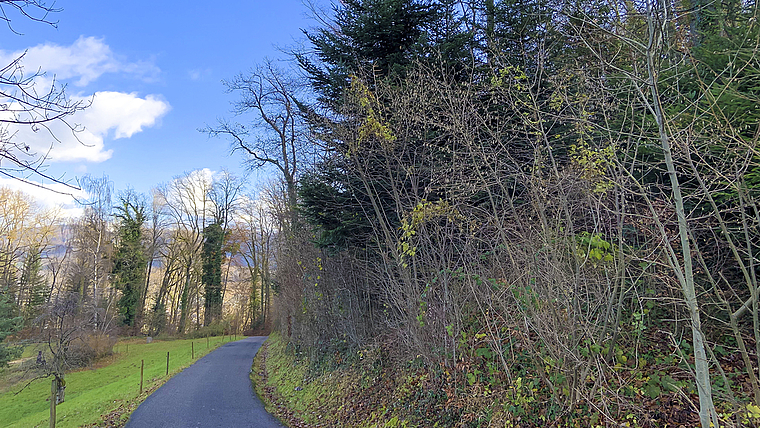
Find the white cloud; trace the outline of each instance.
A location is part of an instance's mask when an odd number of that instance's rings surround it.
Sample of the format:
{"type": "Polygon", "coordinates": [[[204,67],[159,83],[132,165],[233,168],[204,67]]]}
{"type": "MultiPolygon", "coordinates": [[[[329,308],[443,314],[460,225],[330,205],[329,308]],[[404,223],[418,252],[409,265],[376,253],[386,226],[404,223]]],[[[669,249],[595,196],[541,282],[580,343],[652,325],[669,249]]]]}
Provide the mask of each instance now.
{"type": "MultiPolygon", "coordinates": [[[[14,85],[0,84],[0,137],[20,148],[14,152],[23,161],[35,161],[54,162],[70,161],[101,162],[110,158],[114,152],[106,146],[106,140],[128,138],[156,124],[172,107],[159,95],[141,96],[133,92],[99,91],[95,89],[82,89],[82,93],[70,95],[69,99],[73,102],[84,100],[89,107],[64,118],[31,126],[7,123],[31,119],[39,120],[43,113],[37,110],[28,113],[10,98],[19,90],[14,85]]],[[[161,71],[150,61],[129,62],[116,55],[102,38],[82,36],[69,46],[46,43],[21,51],[12,52],[0,50],[0,69],[19,59],[24,72],[10,67],[0,71],[3,78],[14,80],[34,78],[34,86],[26,89],[42,95],[50,91],[54,83],[58,86],[68,83],[82,87],[89,85],[106,73],[126,75],[144,79],[154,79],[161,71]]],[[[2,179],[0,184],[19,189],[51,204],[65,203],[67,214],[76,215],[78,209],[71,198],[13,180],[2,179]]],[[[71,190],[52,184],[45,186],[67,193],[71,190]]]]}
{"type": "Polygon", "coordinates": [[[81,113],[81,121],[90,132],[101,135],[113,129],[115,139],[129,138],[134,134],[142,131],[143,127],[149,127],[155,125],[156,121],[170,110],[169,104],[155,95],[149,95],[144,98],[139,98],[136,93],[106,92],[97,92],[94,97],[92,106],[81,113]]]}
{"type": "Polygon", "coordinates": [[[105,148],[105,139],[110,136],[115,139],[128,138],[148,127],[154,126],[170,109],[170,105],[158,96],[150,95],[143,98],[134,93],[108,92],[97,92],[90,98],[92,102],[87,109],[77,112],[65,122],[52,122],[46,127],[28,127],[10,126],[9,131],[16,133],[14,140],[28,145],[32,151],[39,155],[46,154],[49,161],[53,162],[66,161],[78,161],[101,162],[111,158],[112,150],[105,148]],[[74,132],[66,125],[79,125],[74,132]]]}
{"type": "MultiPolygon", "coordinates": [[[[64,118],[66,121],[51,121],[38,126],[23,126],[11,125],[4,129],[14,141],[28,147],[27,153],[45,157],[49,162],[68,161],[102,162],[112,157],[112,150],[105,148],[105,138],[128,138],[148,127],[154,126],[160,118],[170,110],[169,104],[158,95],[139,96],[135,93],[101,91],[90,95],[72,95],[70,101],[83,100],[91,105],[86,109],[64,118]]],[[[51,89],[55,79],[60,84],[70,81],[79,86],[89,85],[105,73],[131,74],[139,77],[154,76],[160,72],[150,61],[128,62],[116,56],[102,38],[80,36],[74,43],[68,46],[47,43],[32,47],[24,51],[11,52],[0,50],[0,66],[10,64],[23,55],[21,61],[26,79],[37,73],[42,73],[34,79],[33,91],[42,95],[51,89]]],[[[8,108],[0,110],[0,119],[12,120],[39,119],[42,112],[22,113],[13,118],[13,111],[24,111],[21,107],[8,99],[0,98],[0,103],[5,102],[8,108]]],[[[17,80],[22,76],[10,70],[3,72],[3,77],[10,77],[12,72],[17,80]]],[[[13,91],[12,87],[0,84],[0,91],[13,91]]],[[[18,156],[27,155],[22,150],[18,156]]]]}
{"type": "Polygon", "coordinates": [[[31,196],[41,206],[47,209],[53,209],[58,208],[62,217],[69,218],[74,218],[79,216],[83,213],[83,209],[76,204],[75,198],[83,199],[87,199],[87,193],[81,190],[75,190],[59,183],[45,183],[43,188],[28,184],[18,180],[7,178],[0,178],[0,187],[6,187],[14,190],[18,190],[31,196]]]}
{"type": "Polygon", "coordinates": [[[155,65],[148,61],[127,62],[116,56],[102,38],[80,36],[71,46],[63,46],[51,43],[46,43],[29,48],[25,51],[19,51],[11,52],[0,50],[0,64],[7,64],[24,54],[22,62],[27,77],[38,72],[46,73],[42,77],[36,80],[41,87],[38,92],[48,88],[50,83],[54,77],[59,81],[73,79],[73,83],[77,86],[85,86],[106,73],[123,73],[150,80],[154,80],[161,71],[155,65]]]}

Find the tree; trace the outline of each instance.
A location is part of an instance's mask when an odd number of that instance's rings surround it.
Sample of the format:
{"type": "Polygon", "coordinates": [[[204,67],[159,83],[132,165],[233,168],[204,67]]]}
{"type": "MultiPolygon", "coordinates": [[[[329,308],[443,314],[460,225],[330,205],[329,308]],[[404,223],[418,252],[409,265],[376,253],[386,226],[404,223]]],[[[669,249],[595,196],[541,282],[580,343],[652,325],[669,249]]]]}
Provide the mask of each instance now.
{"type": "MultiPolygon", "coordinates": [[[[308,51],[294,53],[317,98],[316,102],[303,108],[318,145],[323,149],[319,164],[305,173],[300,183],[301,210],[320,235],[320,246],[340,251],[353,242],[360,246],[375,239],[370,236],[372,217],[377,213],[394,228],[400,225],[394,190],[410,191],[408,178],[396,183],[386,180],[385,173],[375,174],[379,170],[396,169],[398,177],[408,173],[404,168],[429,167],[418,162],[431,143],[419,138],[394,147],[365,136],[386,125],[378,107],[388,101],[385,96],[394,96],[391,91],[375,91],[379,88],[397,88],[421,64],[428,64],[445,79],[478,80],[471,74],[483,49],[477,46],[476,28],[465,21],[465,16],[479,16],[471,2],[400,0],[352,0],[336,5],[333,18],[325,18],[326,26],[306,33],[311,46],[308,51]],[[361,164],[372,170],[372,177],[358,175],[356,167],[361,164]],[[372,205],[372,194],[381,204],[372,205]]],[[[417,190],[426,189],[428,183],[419,180],[413,185],[417,190]]],[[[435,130],[428,130],[425,136],[433,139],[435,130]]],[[[438,159],[437,163],[446,164],[448,159],[438,159]]]]}
{"type": "Polygon", "coordinates": [[[139,306],[143,300],[142,296],[146,273],[146,258],[143,240],[143,226],[146,220],[145,209],[145,202],[132,191],[128,190],[120,196],[120,205],[116,207],[117,211],[116,217],[119,222],[116,238],[117,240],[112,274],[114,287],[122,293],[117,305],[124,325],[139,330],[140,326],[136,321],[141,310],[139,306]]]}
{"type": "MultiPolygon", "coordinates": [[[[172,235],[167,250],[171,257],[166,272],[171,277],[165,277],[165,281],[174,281],[178,283],[176,289],[178,294],[173,300],[174,307],[169,311],[178,318],[174,321],[179,332],[184,332],[191,314],[193,302],[195,303],[196,321],[200,326],[200,279],[201,275],[200,254],[203,244],[203,232],[207,219],[212,217],[214,208],[208,197],[212,186],[212,179],[202,171],[194,171],[175,178],[173,181],[159,189],[157,193],[163,209],[171,220],[172,235]]],[[[167,291],[162,283],[159,293],[167,291]]],[[[156,304],[162,304],[163,299],[159,299],[156,304]]]]}
{"type": "Polygon", "coordinates": [[[145,312],[148,310],[146,306],[148,300],[149,288],[154,265],[160,258],[161,252],[166,244],[165,240],[166,236],[166,216],[163,209],[160,196],[155,188],[151,192],[151,200],[150,213],[147,220],[149,223],[148,227],[149,233],[146,251],[147,270],[144,287],[141,296],[141,301],[138,307],[139,311],[138,318],[147,323],[150,334],[154,334],[157,324],[161,324],[165,323],[165,310],[164,299],[166,291],[162,280],[162,285],[156,295],[152,309],[150,313],[145,312]]]}
{"type": "Polygon", "coordinates": [[[24,319],[30,321],[38,316],[44,305],[48,301],[49,295],[49,291],[47,285],[47,280],[42,271],[42,257],[41,250],[33,247],[27,254],[24,262],[20,278],[19,289],[25,291],[24,302],[24,319]]]}
{"type": "Polygon", "coordinates": [[[202,281],[204,288],[205,304],[204,308],[205,312],[204,325],[208,326],[221,318],[222,310],[222,265],[224,257],[222,246],[224,242],[225,234],[221,224],[216,222],[204,227],[203,234],[204,242],[201,256],[203,261],[202,268],[202,281]]]}
{"type": "Polygon", "coordinates": [[[213,136],[224,136],[231,140],[232,152],[243,151],[249,168],[256,169],[268,166],[276,168],[287,184],[287,189],[290,206],[295,208],[297,197],[296,180],[305,146],[303,126],[299,111],[296,97],[299,85],[269,60],[246,75],[241,74],[229,81],[224,82],[229,92],[239,94],[241,99],[235,102],[233,111],[237,116],[252,112],[256,115],[251,126],[221,120],[216,128],[207,128],[203,130],[213,136]]]}
{"type": "Polygon", "coordinates": [[[66,372],[76,368],[88,365],[96,358],[110,353],[115,341],[107,338],[108,332],[103,331],[103,325],[94,325],[88,321],[95,317],[96,306],[81,304],[81,296],[77,293],[68,293],[64,292],[54,297],[45,309],[40,317],[35,320],[39,331],[38,341],[45,344],[48,353],[48,357],[39,368],[40,372],[39,377],[53,376],[56,387],[55,399],[57,404],[64,402],[66,385],[65,378],[66,372]]]}
{"type": "Polygon", "coordinates": [[[7,188],[0,188],[0,287],[4,287],[27,318],[32,318],[33,308],[43,302],[47,294],[42,276],[42,258],[53,240],[58,219],[57,209],[43,209],[33,198],[19,191],[12,191],[7,188]]]}
{"type": "Polygon", "coordinates": [[[111,214],[113,208],[112,203],[113,184],[105,175],[99,178],[86,176],[81,179],[81,186],[89,195],[89,199],[78,201],[85,210],[77,225],[75,231],[76,252],[80,262],[81,274],[78,279],[71,284],[72,288],[80,293],[83,302],[89,299],[98,307],[111,296],[105,293],[107,274],[110,270],[111,232],[108,227],[111,214]]]}
{"type": "Polygon", "coordinates": [[[221,290],[220,303],[219,307],[214,307],[215,312],[214,317],[218,319],[221,315],[221,305],[225,298],[231,268],[235,253],[237,252],[237,243],[233,242],[229,242],[229,228],[234,219],[239,206],[238,196],[244,185],[244,180],[235,176],[228,171],[223,171],[214,177],[211,189],[209,193],[209,197],[213,205],[212,221],[221,227],[222,234],[221,249],[222,261],[228,252],[230,255],[227,266],[221,286],[221,290]]]}
{"type": "MultiPolygon", "coordinates": [[[[275,229],[276,225],[283,225],[282,221],[273,221],[273,217],[289,217],[287,197],[285,192],[278,192],[277,188],[271,186],[256,198],[251,196],[245,197],[233,231],[240,242],[239,254],[243,261],[248,271],[247,279],[249,280],[247,310],[246,318],[250,321],[249,328],[255,328],[263,325],[267,322],[271,308],[272,280],[270,260],[275,256],[273,241],[278,238],[282,239],[282,229],[278,233],[275,229]]],[[[278,251],[276,255],[281,255],[282,251],[278,251]]]]}
{"type": "Polygon", "coordinates": [[[9,345],[3,342],[5,339],[19,330],[22,326],[23,317],[18,314],[18,309],[10,294],[7,291],[7,287],[0,290],[0,368],[6,367],[9,361],[21,355],[22,348],[9,345]]]}
{"type": "MultiPolygon", "coordinates": [[[[42,178],[76,189],[77,188],[45,173],[44,166],[49,150],[37,152],[24,141],[18,138],[17,131],[22,128],[28,128],[35,132],[40,131],[49,132],[52,150],[57,140],[51,129],[51,123],[61,123],[75,135],[82,128],[69,122],[71,116],[87,107],[88,103],[84,101],[73,101],[65,94],[65,87],[58,85],[54,78],[48,89],[41,91],[37,81],[45,77],[44,72],[37,70],[31,73],[26,73],[23,64],[24,54],[5,65],[0,65],[0,100],[2,104],[0,122],[0,174],[23,182],[39,186],[34,180],[42,178]]],[[[50,25],[55,26],[55,22],[50,20],[50,14],[60,11],[53,6],[47,5],[44,0],[0,0],[0,20],[5,21],[11,32],[15,32],[12,23],[12,17],[17,16],[50,25]]]]}
{"type": "Polygon", "coordinates": [[[411,0],[347,0],[334,7],[334,19],[330,19],[329,24],[312,32],[305,32],[312,48],[308,53],[296,53],[295,57],[308,78],[320,104],[336,112],[341,109],[344,90],[349,86],[351,77],[357,75],[363,78],[377,77],[381,79],[388,77],[403,77],[406,67],[423,53],[430,29],[436,27],[434,23],[438,16],[434,2],[411,0]]]}

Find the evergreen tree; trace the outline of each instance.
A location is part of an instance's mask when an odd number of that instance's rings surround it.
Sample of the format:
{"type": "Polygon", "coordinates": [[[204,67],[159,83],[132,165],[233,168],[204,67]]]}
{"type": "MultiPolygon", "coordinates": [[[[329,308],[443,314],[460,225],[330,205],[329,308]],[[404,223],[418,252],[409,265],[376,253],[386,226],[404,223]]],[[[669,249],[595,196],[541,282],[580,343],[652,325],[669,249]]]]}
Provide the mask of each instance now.
{"type": "Polygon", "coordinates": [[[314,55],[296,54],[297,60],[308,76],[313,88],[318,94],[321,103],[334,109],[339,108],[345,88],[349,85],[352,75],[385,77],[403,75],[405,69],[421,51],[426,39],[426,35],[436,16],[436,9],[428,2],[413,0],[346,0],[335,11],[335,24],[337,31],[332,28],[321,28],[314,32],[305,32],[313,47],[314,55]]]}
{"type": "Polygon", "coordinates": [[[28,322],[38,315],[41,308],[47,300],[48,294],[46,279],[42,272],[42,259],[41,252],[37,249],[32,248],[28,253],[25,259],[20,280],[20,290],[25,290],[24,313],[24,317],[28,322]]]}
{"type": "Polygon", "coordinates": [[[22,349],[18,347],[11,346],[3,342],[7,337],[15,333],[21,328],[23,319],[21,316],[18,316],[18,309],[11,296],[7,291],[7,287],[0,290],[0,368],[5,367],[9,361],[20,356],[22,349]]]}
{"type": "Polygon", "coordinates": [[[15,256],[8,252],[0,251],[0,289],[4,289],[8,293],[15,296],[18,283],[18,269],[15,261],[15,256]]]}
{"type": "MultiPolygon", "coordinates": [[[[380,190],[381,208],[392,225],[399,222],[390,193],[391,184],[381,178],[383,173],[360,179],[354,169],[353,160],[346,156],[353,141],[350,131],[362,125],[364,112],[356,109],[357,87],[374,91],[380,82],[401,82],[417,63],[431,57],[436,61],[446,58],[444,69],[449,68],[454,72],[460,68],[460,59],[469,55],[471,36],[462,31],[462,21],[455,15],[453,1],[385,0],[348,0],[335,10],[334,26],[307,33],[314,55],[297,54],[297,58],[318,97],[320,106],[304,106],[312,125],[324,139],[332,153],[314,171],[306,173],[300,184],[301,208],[308,220],[319,229],[318,245],[335,249],[343,249],[352,242],[364,247],[371,238],[367,233],[372,229],[365,211],[370,204],[368,187],[380,190]],[[326,109],[327,115],[315,114],[326,109]]],[[[383,153],[378,142],[369,137],[363,147],[377,159],[366,162],[381,170],[387,168],[386,160],[396,158],[397,153],[383,153]]],[[[400,156],[415,156],[410,152],[400,156]]]]}
{"type": "Polygon", "coordinates": [[[135,327],[139,310],[138,306],[145,281],[145,274],[147,259],[142,240],[142,227],[146,219],[145,214],[145,206],[133,193],[129,192],[120,197],[121,205],[117,207],[117,217],[119,221],[117,236],[116,252],[114,257],[113,280],[114,285],[122,294],[118,302],[119,313],[122,317],[122,321],[125,326],[135,327]]]}
{"type": "Polygon", "coordinates": [[[222,310],[222,272],[224,233],[222,226],[219,222],[215,222],[204,228],[203,232],[204,240],[202,252],[202,282],[204,287],[205,299],[205,314],[204,325],[209,325],[221,318],[222,310]]]}

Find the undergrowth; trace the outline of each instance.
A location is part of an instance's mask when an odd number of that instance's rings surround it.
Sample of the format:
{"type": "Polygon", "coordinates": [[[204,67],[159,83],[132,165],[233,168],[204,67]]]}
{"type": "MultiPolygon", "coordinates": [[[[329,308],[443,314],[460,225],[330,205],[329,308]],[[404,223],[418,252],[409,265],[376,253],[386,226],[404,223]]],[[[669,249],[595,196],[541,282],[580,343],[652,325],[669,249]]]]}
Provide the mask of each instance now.
{"type": "MultiPolygon", "coordinates": [[[[257,390],[271,410],[295,427],[546,427],[658,427],[699,426],[696,410],[698,399],[692,376],[693,362],[682,357],[689,354],[686,342],[676,343],[662,331],[651,331],[635,347],[621,342],[612,349],[589,347],[588,352],[599,354],[599,364],[609,364],[598,374],[590,373],[584,381],[589,385],[596,384],[595,395],[570,401],[568,389],[557,388],[563,379],[548,379],[549,367],[536,368],[530,355],[520,356],[520,349],[511,349],[513,362],[508,373],[498,362],[496,353],[476,335],[462,342],[462,356],[455,365],[431,364],[418,358],[403,362],[394,361],[382,346],[351,350],[326,347],[316,361],[288,344],[286,337],[274,332],[256,359],[252,379],[257,390]]],[[[760,409],[754,407],[746,397],[736,397],[737,407],[719,409],[728,426],[756,426],[760,418],[760,409]]],[[[741,386],[746,383],[746,373],[737,355],[717,349],[717,357],[728,383],[741,386]]],[[[717,386],[717,393],[728,391],[722,379],[717,386]]]]}

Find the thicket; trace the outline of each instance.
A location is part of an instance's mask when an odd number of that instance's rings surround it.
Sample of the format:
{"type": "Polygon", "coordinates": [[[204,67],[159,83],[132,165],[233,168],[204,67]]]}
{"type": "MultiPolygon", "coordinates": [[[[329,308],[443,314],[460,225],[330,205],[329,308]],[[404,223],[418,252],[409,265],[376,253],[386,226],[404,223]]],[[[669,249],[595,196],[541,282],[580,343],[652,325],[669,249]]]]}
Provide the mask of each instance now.
{"type": "MultiPolygon", "coordinates": [[[[670,422],[738,426],[756,423],[760,414],[760,329],[757,280],[760,107],[757,6],[754,2],[613,2],[346,0],[337,5],[323,27],[307,32],[310,48],[295,54],[317,101],[298,103],[320,157],[299,179],[298,220],[282,232],[277,267],[280,327],[296,351],[316,361],[342,361],[373,348],[393,367],[419,367],[408,400],[422,400],[457,426],[568,424],[584,426],[624,423],[658,427],[670,422]]],[[[431,413],[406,412],[417,424],[428,425],[431,413]]]]}

